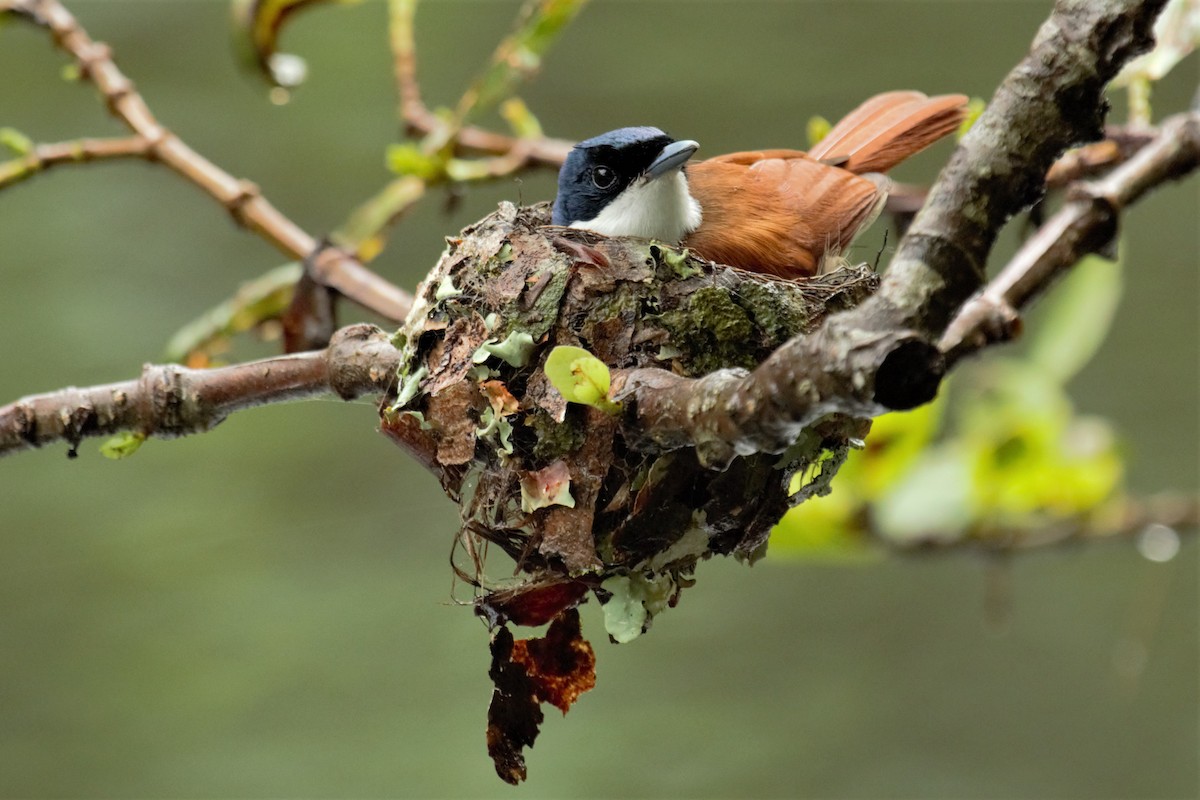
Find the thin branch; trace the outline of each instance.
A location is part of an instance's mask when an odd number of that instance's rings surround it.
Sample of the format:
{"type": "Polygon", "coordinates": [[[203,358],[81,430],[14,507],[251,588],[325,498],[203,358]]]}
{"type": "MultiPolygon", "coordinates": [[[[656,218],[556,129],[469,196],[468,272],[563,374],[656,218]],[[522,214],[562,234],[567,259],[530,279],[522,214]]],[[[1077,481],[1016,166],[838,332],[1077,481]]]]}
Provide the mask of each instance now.
{"type": "Polygon", "coordinates": [[[1153,187],[1200,169],[1200,112],[1176,115],[1164,122],[1158,135],[1132,158],[1101,180],[1077,185],[1070,192],[1070,201],[1037,231],[989,285],[962,307],[938,344],[952,362],[989,344],[1010,339],[1019,331],[1019,311],[1049,287],[1059,275],[1087,254],[1103,250],[1115,239],[1119,214],[1153,187]]]}
{"type": "Polygon", "coordinates": [[[93,161],[135,158],[144,159],[150,157],[150,146],[146,139],[138,136],[115,138],[85,138],[63,142],[36,144],[26,153],[8,161],[0,163],[0,190],[16,184],[52,167],[67,164],[89,163],[93,161]]]}
{"type": "Polygon", "coordinates": [[[1039,527],[1003,528],[989,526],[988,522],[962,536],[950,537],[943,531],[929,531],[927,536],[913,536],[900,543],[866,519],[865,535],[896,553],[959,552],[973,550],[1002,554],[1041,548],[1092,542],[1103,539],[1130,539],[1140,536],[1153,526],[1161,526],[1181,534],[1195,534],[1200,527],[1200,497],[1173,493],[1161,493],[1145,497],[1124,499],[1113,518],[1103,514],[1049,521],[1039,527]]]}
{"type": "MultiPolygon", "coordinates": [[[[56,45],[76,59],[82,76],[92,81],[104,97],[109,110],[146,143],[145,159],[163,163],[216,199],[239,225],[256,233],[290,257],[300,259],[317,252],[319,243],[267,201],[255,184],[233,177],[192,149],[177,136],[158,122],[132,83],[117,67],[107,46],[92,40],[75,19],[58,0],[2,0],[0,8],[20,14],[49,29],[56,45]]],[[[370,271],[359,261],[342,253],[334,253],[322,259],[323,269],[318,276],[325,284],[367,308],[396,321],[404,319],[411,305],[412,296],[370,271]]]]}
{"type": "MultiPolygon", "coordinates": [[[[1104,140],[1068,150],[1048,170],[1045,181],[1047,190],[1061,189],[1076,181],[1096,176],[1126,161],[1154,138],[1155,130],[1141,126],[1127,126],[1111,125],[1106,127],[1104,140]]],[[[923,206],[928,195],[928,187],[913,184],[895,183],[889,191],[885,209],[887,213],[911,219],[923,206]]]]}
{"type": "Polygon", "coordinates": [[[413,38],[413,21],[418,0],[389,0],[390,43],[393,55],[393,69],[397,87],[399,114],[409,133],[426,136],[443,143],[449,140],[454,151],[461,149],[513,159],[516,163],[512,168],[491,171],[497,174],[508,174],[525,166],[560,167],[575,144],[570,141],[546,137],[523,138],[497,133],[472,125],[449,123],[431,111],[423,102],[417,77],[417,63],[413,38]]]}
{"type": "MultiPolygon", "coordinates": [[[[388,0],[389,26],[389,41],[393,58],[393,70],[397,93],[397,111],[401,123],[411,126],[410,118],[416,116],[425,111],[417,78],[414,33],[414,22],[417,0],[388,0]]],[[[418,132],[410,127],[410,133],[418,132]]]]}
{"type": "Polygon", "coordinates": [[[1140,126],[1107,126],[1104,140],[1069,150],[1058,159],[1046,174],[1046,189],[1061,189],[1076,181],[1096,176],[1127,161],[1155,138],[1155,130],[1140,126]]]}
{"type": "Polygon", "coordinates": [[[393,389],[399,356],[386,333],[371,325],[359,324],[339,330],[326,349],[260,360],[217,369],[201,370],[174,365],[147,365],[139,379],[81,389],[74,387],[21,399],[0,408],[0,457],[64,440],[74,447],[84,438],[129,431],[166,439],[211,430],[231,413],[260,405],[331,396],[349,400],[368,394],[382,394],[393,389]]]}

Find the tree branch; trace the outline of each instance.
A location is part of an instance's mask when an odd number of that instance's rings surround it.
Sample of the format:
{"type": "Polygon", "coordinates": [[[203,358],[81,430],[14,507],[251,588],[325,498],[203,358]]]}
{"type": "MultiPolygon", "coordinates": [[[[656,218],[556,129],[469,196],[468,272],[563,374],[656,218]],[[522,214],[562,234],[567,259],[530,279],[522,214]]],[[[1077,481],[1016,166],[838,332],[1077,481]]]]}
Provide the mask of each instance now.
{"type": "Polygon", "coordinates": [[[1069,191],[1070,201],[1038,230],[988,286],[964,305],[947,329],[939,344],[950,363],[987,345],[1013,338],[1019,330],[1019,311],[1049,287],[1059,275],[1089,253],[1101,251],[1115,241],[1119,214],[1153,187],[1179,178],[1200,167],[1200,112],[1175,115],[1164,122],[1158,135],[1131,159],[1101,180],[1076,185],[1069,191]]]}
{"type": "Polygon", "coordinates": [[[389,0],[389,38],[393,56],[393,69],[397,88],[399,116],[410,134],[417,134],[444,141],[451,140],[454,147],[505,158],[488,170],[491,175],[508,174],[529,165],[559,168],[575,144],[570,141],[546,137],[517,137],[501,134],[471,125],[448,123],[430,110],[423,102],[416,73],[417,65],[413,35],[413,20],[416,10],[417,0],[389,0]]]}
{"type": "Polygon", "coordinates": [[[84,438],[107,435],[126,430],[161,438],[172,438],[211,430],[231,413],[260,405],[329,396],[350,400],[368,394],[384,394],[394,387],[399,355],[384,332],[372,325],[358,324],[339,330],[326,349],[260,360],[217,369],[201,370],[172,365],[146,365],[139,379],[81,389],[73,387],[46,394],[27,397],[0,408],[0,457],[64,440],[74,447],[84,438]]]}
{"type": "Polygon", "coordinates": [[[9,11],[26,17],[51,31],[55,44],[74,58],[83,76],[91,81],[104,97],[109,110],[145,142],[144,159],[161,162],[214,198],[228,211],[237,224],[256,233],[290,257],[300,259],[311,256],[319,268],[315,276],[326,285],[386,318],[399,321],[406,317],[412,301],[411,296],[366,268],[359,260],[339,251],[326,249],[270,203],[255,184],[233,177],[195,151],[157,120],[132,83],[115,65],[109,47],[93,40],[58,0],[0,0],[0,11],[9,11]]]}
{"type": "Polygon", "coordinates": [[[1011,216],[1040,197],[1048,169],[1068,146],[1102,137],[1105,86],[1128,59],[1152,46],[1152,23],[1166,0],[1060,0],[1035,39],[1029,54],[1010,72],[975,125],[962,140],[901,243],[878,292],[860,306],[829,318],[816,333],[788,342],[751,374],[724,373],[702,379],[684,379],[643,369],[628,377],[624,391],[631,406],[625,417],[629,435],[671,446],[692,444],[726,454],[781,450],[788,435],[822,414],[837,411],[860,415],[913,407],[933,398],[946,367],[933,345],[955,313],[984,282],[983,265],[1000,228],[1011,216]]]}
{"type": "Polygon", "coordinates": [[[85,138],[62,142],[37,144],[16,158],[0,163],[0,189],[16,184],[52,167],[64,164],[85,163],[93,161],[132,158],[144,159],[150,157],[150,144],[140,136],[117,138],[85,138]]]}

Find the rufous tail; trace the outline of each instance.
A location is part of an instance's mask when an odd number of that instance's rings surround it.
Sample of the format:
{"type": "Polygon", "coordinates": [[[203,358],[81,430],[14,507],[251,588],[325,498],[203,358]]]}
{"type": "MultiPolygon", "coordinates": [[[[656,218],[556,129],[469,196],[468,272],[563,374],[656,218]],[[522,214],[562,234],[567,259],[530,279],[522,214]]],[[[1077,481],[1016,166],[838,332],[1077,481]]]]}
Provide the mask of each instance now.
{"type": "Polygon", "coordinates": [[[836,165],[855,173],[885,172],[958,128],[967,113],[966,105],[968,98],[963,95],[944,95],[931,98],[918,91],[893,91],[872,97],[840,120],[820,142],[809,151],[810,156],[836,165]]]}

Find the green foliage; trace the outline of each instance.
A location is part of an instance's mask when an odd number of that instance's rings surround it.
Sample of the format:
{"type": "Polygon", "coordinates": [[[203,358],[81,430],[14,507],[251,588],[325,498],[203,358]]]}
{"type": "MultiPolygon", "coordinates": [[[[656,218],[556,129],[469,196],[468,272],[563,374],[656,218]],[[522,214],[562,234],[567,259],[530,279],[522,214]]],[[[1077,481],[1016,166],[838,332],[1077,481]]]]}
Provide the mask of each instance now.
{"type": "Polygon", "coordinates": [[[405,142],[390,145],[387,149],[386,158],[388,169],[399,176],[410,176],[419,178],[425,181],[433,181],[439,178],[446,172],[446,161],[438,155],[425,152],[417,143],[405,142]]]}
{"type": "Polygon", "coordinates": [[[1017,536],[1036,527],[1101,517],[1121,495],[1123,464],[1115,435],[1105,421],[1075,414],[1064,385],[1092,358],[1107,332],[1121,292],[1120,264],[1091,256],[1080,263],[1049,298],[1025,358],[992,359],[960,369],[951,383],[950,396],[910,412],[887,414],[877,419],[862,451],[853,452],[833,480],[831,495],[809,499],[790,511],[771,534],[772,550],[810,557],[861,556],[879,552],[878,544],[898,546],[1017,536]]]}
{"type": "Polygon", "coordinates": [[[815,146],[827,136],[832,128],[831,122],[825,117],[818,115],[811,116],[806,125],[806,136],[809,149],[815,146]]]}
{"type": "Polygon", "coordinates": [[[29,137],[14,128],[8,127],[2,127],[0,130],[0,145],[19,156],[27,155],[34,150],[34,143],[29,137]]]}
{"type": "Polygon", "coordinates": [[[134,454],[146,440],[146,434],[138,432],[123,432],[110,438],[100,445],[100,453],[108,459],[118,460],[126,458],[134,454]]]}
{"type": "Polygon", "coordinates": [[[540,121],[520,98],[512,97],[503,102],[500,107],[500,112],[515,136],[519,138],[530,139],[542,138],[544,134],[540,121]]]}
{"type": "Polygon", "coordinates": [[[501,359],[511,366],[519,368],[527,365],[534,349],[535,344],[531,335],[522,331],[514,331],[509,333],[503,341],[492,339],[486,341],[481,345],[473,356],[474,363],[481,364],[493,356],[501,359]]]}
{"type": "Polygon", "coordinates": [[[986,107],[986,102],[981,98],[976,97],[970,99],[968,102],[966,115],[960,124],[956,134],[956,139],[961,140],[977,121],[982,114],[986,107]]]}
{"type": "Polygon", "coordinates": [[[557,346],[550,352],[544,367],[547,378],[568,402],[591,406],[612,414],[620,412],[620,405],[608,399],[610,387],[610,374],[607,366],[583,348],[568,346],[557,346]]]}
{"type": "Polygon", "coordinates": [[[1119,302],[1122,290],[1122,273],[1120,261],[1111,261],[1092,254],[1080,261],[1046,299],[1043,308],[1045,315],[1031,342],[1028,359],[1044,372],[1064,382],[1074,376],[1096,353],[1107,334],[1119,302]]]}
{"type": "Polygon", "coordinates": [[[484,111],[510,96],[516,84],[538,70],[545,54],[561,32],[586,4],[586,0],[534,0],[525,4],[516,28],[498,47],[490,64],[463,97],[458,109],[458,117],[461,122],[471,114],[484,111]]]}

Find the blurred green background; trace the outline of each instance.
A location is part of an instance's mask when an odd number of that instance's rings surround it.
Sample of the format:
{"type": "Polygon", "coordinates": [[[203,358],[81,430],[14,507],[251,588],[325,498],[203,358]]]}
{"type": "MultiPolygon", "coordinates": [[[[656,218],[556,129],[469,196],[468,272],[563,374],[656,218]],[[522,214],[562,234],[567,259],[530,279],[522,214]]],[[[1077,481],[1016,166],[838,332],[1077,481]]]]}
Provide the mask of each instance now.
{"type": "MultiPolygon", "coordinates": [[[[378,434],[372,406],[329,401],[243,412],[207,436],[149,444],[131,460],[108,462],[89,441],[71,463],[63,446],[0,461],[0,796],[9,797],[490,797],[1195,797],[1198,787],[1197,547],[1192,539],[1171,563],[1149,563],[1126,541],[992,558],[968,553],[900,558],[870,566],[832,566],[771,557],[751,570],[729,561],[704,564],[696,587],[642,639],[621,648],[605,643],[594,603],[583,614],[598,654],[598,685],[562,720],[550,713],[520,789],[500,784],[484,751],[488,634],[467,609],[453,606],[448,556],[457,514],[435,484],[378,434]]],[[[816,112],[833,119],[872,93],[898,87],[989,96],[1048,14],[1048,2],[597,2],[570,28],[524,96],[550,134],[576,139],[624,124],[654,124],[702,143],[702,154],[803,143],[804,122],[816,112]]],[[[133,377],[178,327],[282,259],[192,187],[155,165],[114,163],[60,169],[0,194],[0,403],[33,392],[133,377]]],[[[325,233],[386,180],[383,149],[396,135],[382,2],[316,10],[296,18],[282,45],[309,58],[311,77],[290,105],[277,107],[233,64],[224,2],[77,1],[71,7],[95,38],[107,41],[162,121],[222,167],[259,183],[269,198],[311,232],[325,233]]],[[[1127,293],[1106,348],[1071,386],[1080,410],[1112,417],[1126,438],[1134,491],[1195,490],[1198,480],[1197,182],[1159,190],[1127,216],[1127,293]]],[[[42,141],[121,133],[87,88],[60,79],[63,58],[29,25],[0,29],[0,121],[42,141]]],[[[423,5],[416,24],[423,88],[430,104],[452,104],[512,19],[517,3],[434,0],[423,5]]],[[[542,173],[472,189],[451,215],[434,196],[402,224],[377,269],[410,288],[435,261],[443,239],[505,198],[529,202],[553,196],[553,175],[542,173]]],[[[1197,82],[1195,54],[1154,94],[1157,113],[1183,109],[1197,82]]],[[[907,164],[899,178],[928,181],[946,148],[907,164]]],[[[867,259],[879,248],[880,229],[860,240],[867,259]]],[[[269,352],[266,346],[243,343],[239,358],[269,352]]]]}

